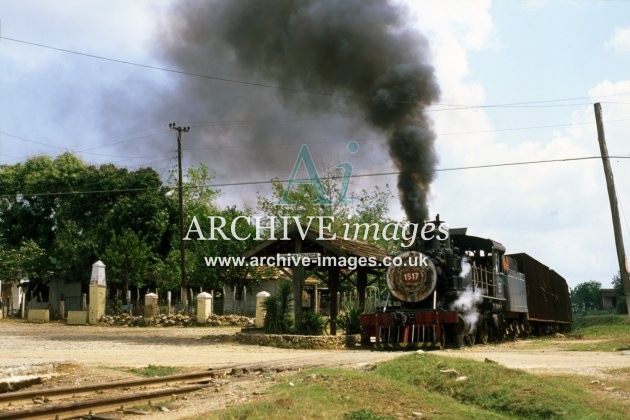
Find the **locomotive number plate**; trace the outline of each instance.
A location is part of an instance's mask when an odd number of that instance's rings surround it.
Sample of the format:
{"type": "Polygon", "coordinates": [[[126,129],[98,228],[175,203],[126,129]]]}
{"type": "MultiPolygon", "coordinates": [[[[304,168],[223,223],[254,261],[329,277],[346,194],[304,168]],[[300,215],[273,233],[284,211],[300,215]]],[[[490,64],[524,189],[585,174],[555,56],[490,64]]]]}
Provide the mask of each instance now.
{"type": "Polygon", "coordinates": [[[436,285],[437,276],[435,268],[432,262],[425,256],[419,252],[415,251],[408,251],[395,258],[402,263],[396,266],[390,266],[387,272],[387,283],[390,290],[395,297],[400,300],[406,302],[418,302],[427,298],[433,291],[436,285]]]}

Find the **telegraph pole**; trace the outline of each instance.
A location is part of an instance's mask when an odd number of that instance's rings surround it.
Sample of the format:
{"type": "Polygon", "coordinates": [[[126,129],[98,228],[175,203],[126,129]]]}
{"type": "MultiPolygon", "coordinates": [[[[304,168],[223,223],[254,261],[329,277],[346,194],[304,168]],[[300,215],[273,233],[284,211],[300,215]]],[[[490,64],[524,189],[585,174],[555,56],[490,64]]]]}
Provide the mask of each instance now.
{"type": "Polygon", "coordinates": [[[609,160],[607,147],[605,139],[604,128],[602,118],[601,103],[594,103],[594,109],[598,135],[598,139],[604,170],[608,193],[612,216],[614,235],[616,245],[617,255],[621,279],[624,290],[629,315],[630,317],[630,281],[629,274],[626,267],[626,259],[618,207],[618,202],[615,188],[613,175],[609,160]]]}
{"type": "Polygon", "coordinates": [[[181,301],[184,306],[188,306],[188,301],[187,296],[188,288],[186,276],[185,261],[184,234],[184,215],[182,173],[182,132],[189,132],[190,128],[189,126],[184,127],[178,126],[174,123],[170,123],[169,128],[177,131],[178,157],[178,186],[179,208],[179,236],[180,258],[180,285],[181,301]]]}

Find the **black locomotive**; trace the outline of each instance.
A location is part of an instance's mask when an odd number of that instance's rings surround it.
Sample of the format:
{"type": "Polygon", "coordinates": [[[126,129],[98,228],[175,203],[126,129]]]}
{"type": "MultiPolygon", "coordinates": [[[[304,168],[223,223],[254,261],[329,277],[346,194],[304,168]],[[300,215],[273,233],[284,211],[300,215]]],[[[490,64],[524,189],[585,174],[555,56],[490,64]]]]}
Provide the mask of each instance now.
{"type": "MultiPolygon", "coordinates": [[[[385,304],[374,312],[361,315],[362,337],[363,344],[398,347],[433,345],[443,348],[448,341],[458,348],[478,341],[484,343],[533,334],[542,334],[569,330],[571,323],[571,315],[569,291],[564,278],[527,254],[506,254],[504,246],[496,241],[467,235],[465,229],[450,229],[447,239],[434,239],[418,242],[416,250],[402,254],[403,266],[389,268],[387,275],[389,293],[385,304]]],[[[436,231],[441,223],[439,217],[431,223],[436,231]]]]}

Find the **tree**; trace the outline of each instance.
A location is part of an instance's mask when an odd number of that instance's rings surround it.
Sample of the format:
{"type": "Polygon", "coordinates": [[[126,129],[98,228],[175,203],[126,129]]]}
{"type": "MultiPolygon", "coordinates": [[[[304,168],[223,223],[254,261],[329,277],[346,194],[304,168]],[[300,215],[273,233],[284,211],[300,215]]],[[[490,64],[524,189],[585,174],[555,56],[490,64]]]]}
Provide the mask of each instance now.
{"type": "Polygon", "coordinates": [[[22,163],[0,166],[0,191],[4,192],[0,200],[0,236],[3,240],[3,249],[19,250],[22,243],[33,241],[44,253],[41,266],[46,267],[45,272],[28,274],[31,282],[46,282],[45,276],[53,276],[65,282],[88,282],[91,264],[103,257],[104,251],[114,234],[120,235],[124,229],[130,229],[150,244],[151,250],[163,257],[168,254],[176,212],[164,195],[165,191],[159,176],[156,172],[148,168],[132,171],[109,164],[99,166],[89,165],[69,152],[53,158],[46,156],[35,156],[22,163]]]}
{"type": "MultiPolygon", "coordinates": [[[[286,195],[293,204],[281,204],[281,198],[285,196],[285,186],[278,181],[273,181],[273,194],[271,198],[258,195],[257,199],[259,209],[268,216],[281,217],[297,217],[305,227],[308,222],[308,217],[328,216],[333,218],[331,231],[343,235],[346,224],[371,224],[375,223],[382,226],[393,221],[387,215],[392,195],[388,185],[383,188],[376,186],[371,190],[363,190],[358,194],[352,194],[347,202],[334,201],[330,204],[317,204],[318,195],[314,187],[309,184],[294,186],[286,195]]],[[[335,172],[321,178],[323,189],[329,197],[338,197],[339,177],[335,172]]],[[[374,240],[372,236],[368,236],[367,240],[391,250],[396,249],[398,244],[385,241],[381,238],[374,240]]],[[[318,220],[314,219],[311,227],[318,229],[318,220]]]]}
{"type": "Polygon", "coordinates": [[[148,244],[132,230],[128,229],[124,229],[121,235],[114,234],[104,254],[104,260],[109,274],[108,278],[111,283],[119,283],[126,297],[130,284],[140,288],[148,284],[149,280],[150,267],[155,258],[148,244]]]}
{"type": "Polygon", "coordinates": [[[0,281],[6,283],[16,283],[25,278],[34,279],[49,280],[46,264],[45,253],[34,241],[28,240],[17,248],[12,248],[5,245],[0,245],[0,281]]]}
{"type": "MultiPolygon", "coordinates": [[[[252,245],[255,234],[255,228],[241,219],[235,226],[235,231],[239,238],[250,238],[242,241],[234,238],[201,241],[187,241],[187,263],[188,277],[191,283],[210,289],[216,289],[228,285],[241,289],[245,285],[247,279],[256,280],[256,273],[248,273],[247,267],[233,266],[207,266],[205,258],[212,256],[236,257],[242,254],[252,245]]],[[[212,216],[220,217],[226,221],[226,226],[231,226],[233,221],[238,217],[252,215],[250,210],[240,210],[235,207],[229,207],[225,209],[212,211],[212,216]]]]}
{"type": "MultiPolygon", "coordinates": [[[[211,289],[217,289],[227,285],[242,287],[247,276],[246,268],[233,266],[207,266],[205,258],[212,256],[240,256],[251,244],[253,239],[242,241],[233,238],[212,240],[198,240],[193,235],[190,240],[185,241],[186,265],[186,274],[189,285],[211,289]]],[[[226,226],[231,226],[232,221],[241,216],[251,216],[251,209],[240,210],[235,207],[221,209],[214,203],[220,192],[208,186],[213,178],[204,164],[200,164],[197,168],[188,168],[183,184],[184,210],[184,230],[186,233],[194,216],[202,225],[211,216],[220,217],[226,221],[226,226]]],[[[178,233],[175,229],[173,233],[172,247],[167,259],[169,263],[161,266],[159,277],[163,284],[173,284],[168,278],[180,279],[179,252],[179,242],[178,233]]],[[[236,231],[239,237],[255,236],[254,227],[243,221],[236,225],[236,231]]],[[[176,191],[176,181],[175,174],[171,173],[168,183],[172,186],[172,190],[176,191]]]]}
{"type": "Polygon", "coordinates": [[[601,295],[601,283],[593,281],[590,281],[581,283],[571,290],[571,301],[576,311],[583,311],[601,309],[601,304],[602,300],[601,295]]]}
{"type": "Polygon", "coordinates": [[[628,312],[626,301],[626,298],[622,281],[619,271],[612,279],[612,284],[616,294],[617,300],[617,307],[616,309],[619,314],[627,314],[628,312]]]}

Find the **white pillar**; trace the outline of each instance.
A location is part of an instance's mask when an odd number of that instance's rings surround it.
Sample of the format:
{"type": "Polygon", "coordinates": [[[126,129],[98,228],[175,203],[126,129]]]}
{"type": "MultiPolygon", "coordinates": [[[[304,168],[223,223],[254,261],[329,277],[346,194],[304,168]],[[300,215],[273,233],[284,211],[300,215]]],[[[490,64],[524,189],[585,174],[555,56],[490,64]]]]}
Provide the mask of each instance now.
{"type": "Polygon", "coordinates": [[[147,319],[155,317],[158,315],[158,295],[154,293],[146,293],[144,301],[144,318],[147,319]]]}
{"type": "Polygon", "coordinates": [[[213,297],[210,293],[202,292],[197,295],[197,322],[200,324],[206,324],[208,319],[212,313],[212,305],[213,297]]]}
{"type": "Polygon", "coordinates": [[[256,294],[256,303],[255,326],[261,329],[264,325],[264,321],[266,313],[263,305],[265,301],[271,294],[265,291],[262,291],[256,294]]]}
{"type": "Polygon", "coordinates": [[[102,316],[105,315],[106,297],[106,282],[105,265],[102,261],[98,261],[93,264],[89,288],[89,307],[88,320],[89,324],[97,324],[102,316]]]}

